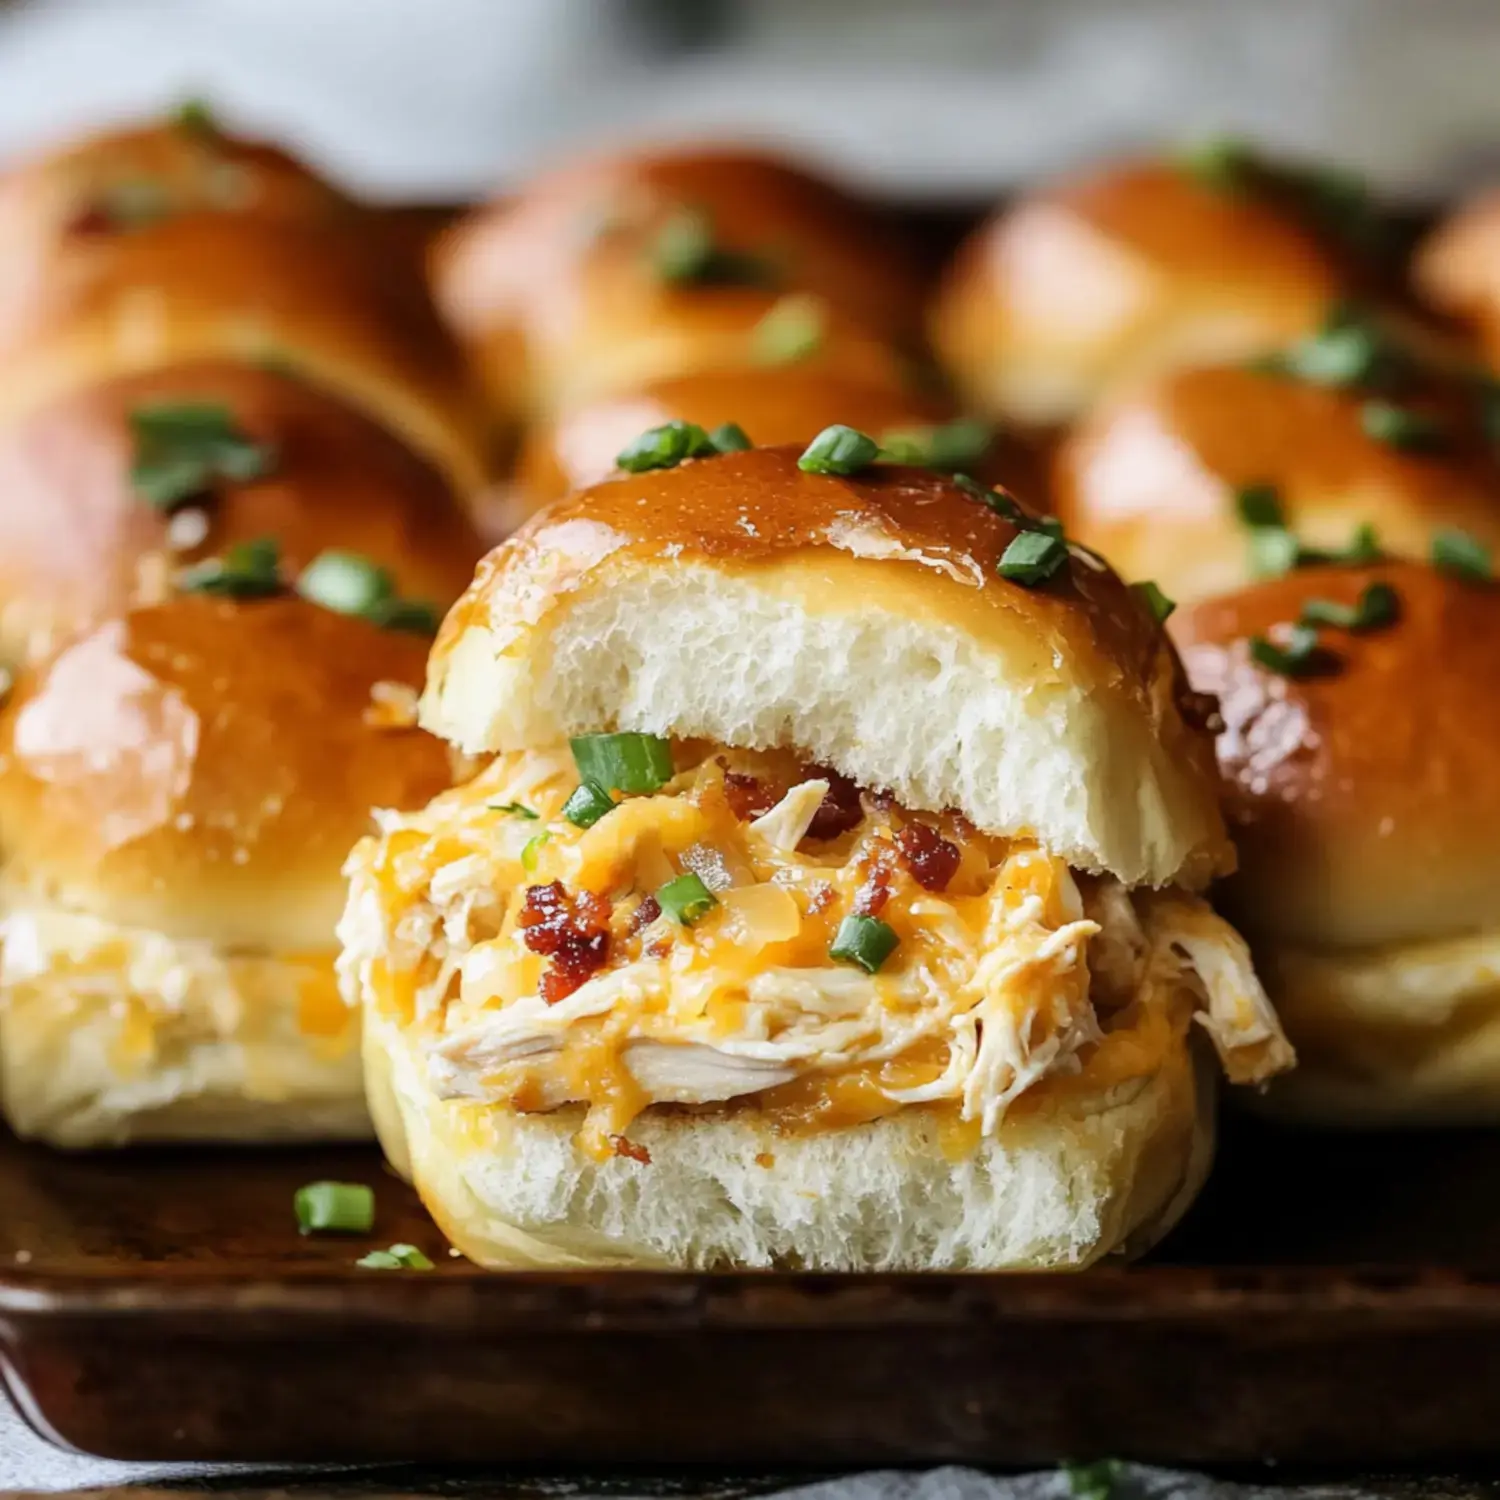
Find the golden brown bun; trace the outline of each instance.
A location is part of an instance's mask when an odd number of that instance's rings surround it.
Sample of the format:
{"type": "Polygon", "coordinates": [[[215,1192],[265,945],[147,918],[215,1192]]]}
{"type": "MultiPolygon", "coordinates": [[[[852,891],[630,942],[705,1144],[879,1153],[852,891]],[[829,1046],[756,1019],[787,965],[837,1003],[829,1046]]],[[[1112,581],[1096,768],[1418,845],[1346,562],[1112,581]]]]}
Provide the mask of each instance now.
{"type": "Polygon", "coordinates": [[[438,306],[471,349],[498,406],[509,412],[546,412],[598,393],[681,373],[753,363],[751,330],[782,292],[809,293],[826,303],[829,333],[815,364],[848,372],[892,362],[881,346],[912,341],[918,324],[920,280],[888,228],[826,183],[772,157],[724,149],[681,148],[594,158],[539,177],[519,197],[479,210],[440,238],[431,261],[438,306]],[[667,285],[651,268],[651,248],[663,225],[684,209],[709,215],[717,248],[773,263],[777,289],[667,285]]]}
{"type": "Polygon", "coordinates": [[[957,807],[982,829],[1009,835],[1028,833],[1079,868],[1108,870],[1128,883],[1198,883],[1230,856],[1216,805],[1211,746],[1193,723],[1176,655],[1145,609],[1103,563],[1080,551],[1036,589],[999,577],[995,567],[1019,529],[946,478],[926,470],[876,465],[845,479],[801,472],[797,446],[755,449],[607,482],[548,508],[482,563],[474,584],[445,621],[432,655],[422,721],[470,753],[557,744],[565,735],[616,727],[753,748],[789,746],[917,809],[957,807]]]}
{"type": "Polygon", "coordinates": [[[482,547],[445,482],[431,467],[368,418],[292,376],[228,361],[203,361],[83,387],[0,427],[0,652],[10,661],[33,654],[51,641],[118,610],[179,564],[264,535],[279,539],[284,566],[294,574],[326,547],[354,551],[391,570],[401,595],[447,605],[465,588],[482,547]],[[186,505],[204,518],[206,534],[187,550],[168,544],[168,516],[132,490],[132,412],[151,403],[221,406],[239,432],[274,453],[272,472],[258,481],[220,481],[204,501],[186,505]]]}
{"type": "Polygon", "coordinates": [[[229,135],[214,127],[174,121],[161,121],[102,132],[40,153],[11,166],[0,178],[0,304],[6,291],[30,283],[37,268],[75,239],[131,233],[136,224],[185,213],[210,213],[317,224],[352,220],[360,211],[340,192],[276,146],[229,135]]]}
{"type": "Polygon", "coordinates": [[[315,226],[243,216],[196,214],[167,219],[127,234],[79,238],[60,250],[0,313],[0,422],[59,393],[114,376],[200,360],[226,358],[286,365],[359,406],[439,466],[465,495],[478,489],[486,475],[485,441],[478,408],[457,351],[436,318],[419,281],[394,254],[383,255],[358,226],[315,226]]]}
{"type": "Polygon", "coordinates": [[[1411,272],[1418,292],[1435,310],[1470,326],[1477,332],[1492,365],[1500,358],[1500,192],[1489,190],[1459,208],[1440,223],[1417,248],[1411,272]]]}
{"type": "Polygon", "coordinates": [[[1375,526],[1381,546],[1392,554],[1426,556],[1434,528],[1457,526],[1492,544],[1500,544],[1500,459],[1477,423],[1477,406],[1469,393],[1435,384],[1399,402],[1441,421],[1448,438],[1437,452],[1403,450],[1367,434],[1362,425],[1363,395],[1233,367],[1188,369],[1158,376],[1107,400],[1076,427],[1057,451],[1053,479],[1054,503],[1070,534],[1101,550],[1128,579],[1153,579],[1173,598],[1183,602],[1239,586],[1252,576],[1247,531],[1236,510],[1236,491],[1254,485],[1275,485],[1288,525],[1309,545],[1340,550],[1362,522],[1375,526]]]}
{"type": "Polygon", "coordinates": [[[962,246],[938,293],[930,321],[931,338],[951,377],[972,405],[1004,419],[1045,426],[1071,420],[1112,384],[1176,366],[1234,360],[1272,349],[1316,328],[1330,303],[1359,278],[1356,270],[1296,214],[1258,194],[1214,189],[1171,163],[1138,161],[1101,167],[1051,185],[994,216],[962,246]]]}
{"type": "Polygon", "coordinates": [[[19,680],[0,717],[0,891],[8,907],[41,905],[227,948],[280,954],[329,950],[342,902],[341,862],[367,828],[372,806],[419,807],[450,781],[444,746],[415,729],[381,727],[366,717],[374,683],[421,684],[426,642],[290,598],[238,603],[193,595],[142,608],[97,626],[19,680]]]}
{"type": "Polygon", "coordinates": [[[1219,695],[1225,727],[1217,749],[1241,860],[1239,874],[1225,886],[1225,902],[1249,938],[1325,949],[1435,939],[1495,926],[1500,858],[1500,588],[1449,578],[1420,564],[1396,562],[1367,569],[1308,568],[1178,612],[1171,624],[1195,687],[1219,695]],[[1321,634],[1337,658],[1337,669],[1297,680],[1269,673],[1247,659],[1245,641],[1295,617],[1312,596],[1352,604],[1372,580],[1387,580],[1398,592],[1401,614],[1396,625],[1359,634],[1327,628],[1321,634]]]}
{"type": "MultiPolygon", "coordinates": [[[[515,493],[508,499],[506,532],[543,504],[609,477],[619,452],[643,431],[676,419],[711,430],[726,422],[737,422],[758,445],[806,444],[826,427],[840,422],[877,438],[893,430],[928,427],[950,421],[956,413],[937,398],[791,368],[689,375],[655,382],[637,390],[603,398],[565,412],[533,429],[523,444],[515,493]]],[[[1036,493],[1036,465],[1015,443],[998,440],[974,471],[976,476],[1028,495],[1036,493]]]]}

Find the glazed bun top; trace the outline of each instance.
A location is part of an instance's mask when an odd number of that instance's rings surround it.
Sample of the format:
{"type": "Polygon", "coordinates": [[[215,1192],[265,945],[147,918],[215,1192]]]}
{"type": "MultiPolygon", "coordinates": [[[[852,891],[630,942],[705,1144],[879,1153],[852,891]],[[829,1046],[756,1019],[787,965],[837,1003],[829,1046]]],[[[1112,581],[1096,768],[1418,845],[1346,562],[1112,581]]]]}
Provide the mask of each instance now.
{"type": "Polygon", "coordinates": [[[1401,943],[1494,928],[1500,857],[1500,589],[1398,561],[1371,568],[1311,568],[1179,611],[1171,623],[1195,687],[1219,695],[1224,726],[1217,748],[1242,867],[1223,892],[1228,909],[1249,936],[1311,948],[1401,943]],[[1278,627],[1296,619],[1310,598],[1353,606],[1372,583],[1387,584],[1397,596],[1396,622],[1362,631],[1322,628],[1323,652],[1310,676],[1285,676],[1255,663],[1247,643],[1255,637],[1286,641],[1278,627]]]}
{"type": "Polygon", "coordinates": [[[0,656],[14,662],[162,587],[176,567],[265,535],[278,539],[284,564],[296,573],[327,547],[353,551],[390,571],[400,595],[446,606],[465,588],[482,548],[448,485],[437,472],[370,419],[288,374],[219,360],[89,385],[0,427],[0,656]],[[224,446],[223,458],[203,459],[206,440],[224,446]]]}
{"type": "Polygon", "coordinates": [[[0,716],[0,889],[8,906],[41,905],[255,952],[295,953],[329,949],[343,898],[340,866],[351,845],[368,829],[372,807],[416,808],[449,783],[449,757],[440,743],[414,728],[389,727],[390,710],[371,697],[399,697],[420,685],[426,641],[290,598],[243,602],[184,595],[101,624],[19,679],[0,716]]]}
{"type": "Polygon", "coordinates": [[[849,475],[805,473],[796,446],[728,453],[608,481],[547,509],[488,557],[440,633],[430,664],[422,722],[470,752],[554,745],[566,735],[616,728],[753,748],[790,747],[916,809],[956,808],[986,831],[1035,839],[1080,868],[1107,871],[1132,884],[1199,883],[1230,858],[1216,801],[1210,742],[1197,726],[1175,655],[1144,603],[1095,557],[1052,540],[1017,508],[1010,520],[957,483],[927,470],[870,464],[849,475]],[[1023,534],[1008,571],[1028,552],[1056,571],[1024,582],[1001,576],[997,565],[1023,534]]]}
{"type": "Polygon", "coordinates": [[[1230,154],[1222,160],[1140,161],[1101,167],[1055,183],[996,215],[962,247],[941,287],[931,318],[932,339],[949,371],[976,407],[1042,427],[1068,421],[1114,384],[1178,366],[1232,361],[1275,348],[1317,327],[1331,301],[1382,280],[1357,248],[1373,221],[1349,190],[1340,219],[1311,185],[1319,179],[1230,154]]]}
{"type": "Polygon", "coordinates": [[[738,367],[775,356],[795,318],[780,305],[787,296],[799,298],[818,325],[811,363],[852,373],[880,362],[885,346],[915,344],[920,315],[920,279],[888,227],[826,183],[772,157],[722,149],[675,149],[594,158],[541,177],[516,197],[472,214],[439,240],[432,257],[433,284],[441,311],[476,351],[497,402],[535,416],[592,396],[695,370],[738,367]]]}
{"type": "Polygon", "coordinates": [[[1384,389],[1342,388],[1239,366],[1180,370],[1140,383],[1105,401],[1076,426],[1054,457],[1053,494],[1070,533],[1106,554],[1127,578],[1153,578],[1172,598],[1187,601],[1239,586],[1257,574],[1252,532],[1241,513],[1241,496],[1259,491],[1305,545],[1326,551],[1347,550],[1359,526],[1371,526],[1386,554],[1426,557],[1434,531],[1453,526],[1500,546],[1500,453],[1485,429],[1483,394],[1472,382],[1426,374],[1384,389]]]}
{"type": "Polygon", "coordinates": [[[1019,466],[1020,458],[983,423],[953,424],[953,410],[934,397],[794,367],[680,376],[579,406],[532,430],[523,447],[519,474],[520,519],[543,504],[609,477],[618,453],[643,431],[673,420],[694,423],[710,431],[729,421],[738,424],[758,445],[806,444],[827,426],[841,422],[878,438],[906,436],[911,441],[929,440],[938,427],[962,440],[967,450],[953,466],[984,478],[1010,482],[1027,493],[1032,487],[1005,469],[1019,466]]]}

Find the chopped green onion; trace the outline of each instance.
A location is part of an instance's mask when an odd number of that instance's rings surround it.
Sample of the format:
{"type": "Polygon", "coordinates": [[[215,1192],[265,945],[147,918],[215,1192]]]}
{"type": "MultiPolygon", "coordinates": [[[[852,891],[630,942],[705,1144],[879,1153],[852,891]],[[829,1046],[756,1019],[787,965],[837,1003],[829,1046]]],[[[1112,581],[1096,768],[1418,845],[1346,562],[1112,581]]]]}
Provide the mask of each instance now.
{"type": "Polygon", "coordinates": [[[1263,667],[1280,675],[1294,677],[1307,674],[1316,664],[1319,654],[1319,642],[1316,628],[1298,623],[1286,631],[1285,644],[1279,644],[1265,637],[1255,636],[1250,638],[1248,645],[1251,658],[1263,667]]]}
{"type": "Polygon", "coordinates": [[[319,554],[298,577],[295,587],[300,596],[336,613],[359,616],[365,615],[395,592],[390,573],[362,556],[351,552],[330,549],[319,554]]]}
{"type": "Polygon", "coordinates": [[[780,298],[757,323],[751,334],[753,356],[757,363],[769,366],[782,366],[797,363],[817,353],[825,337],[826,313],[822,300],[807,294],[795,294],[780,298]]]}
{"type": "Polygon", "coordinates": [[[294,1210],[300,1233],[327,1232],[366,1233],[373,1227],[375,1210],[373,1190],[368,1185],[330,1181],[317,1181],[302,1186],[294,1193],[294,1210]]]}
{"type": "Polygon", "coordinates": [[[1275,485],[1270,483],[1257,483],[1239,488],[1235,494],[1235,505],[1240,521],[1250,528],[1282,528],[1285,524],[1279,492],[1275,485]]]}
{"type": "Polygon", "coordinates": [[[204,141],[216,141],[221,135],[220,127],[209,105],[202,98],[189,98],[182,101],[173,111],[170,117],[171,126],[185,135],[204,141]]]}
{"type": "Polygon", "coordinates": [[[371,1251],[356,1262],[359,1267],[371,1269],[409,1269],[427,1271],[435,1268],[432,1260],[418,1248],[409,1244],[397,1243],[384,1250],[371,1251]]]}
{"type": "Polygon", "coordinates": [[[525,820],[536,821],[541,817],[536,811],[525,805],[517,802],[510,802],[501,804],[487,804],[489,809],[521,818],[525,820]]]}
{"type": "Polygon", "coordinates": [[[721,454],[752,449],[754,445],[742,427],[731,421],[718,425],[709,434],[709,440],[717,452],[721,454]]]}
{"type": "Polygon", "coordinates": [[[984,457],[994,439],[994,429],[990,424],[977,419],[961,418],[949,423],[933,426],[892,429],[882,434],[879,440],[883,457],[889,461],[930,468],[951,473],[967,470],[984,457]]]}
{"type": "Polygon", "coordinates": [[[851,914],[842,920],[829,949],[829,956],[837,961],[852,963],[873,975],[879,970],[899,944],[899,937],[890,925],[878,918],[860,914],[851,914]]]}
{"type": "Polygon", "coordinates": [[[1068,557],[1067,545],[1057,536],[1043,531],[1027,531],[1014,538],[1006,548],[997,566],[999,576],[1027,587],[1033,587],[1051,578],[1061,569],[1068,557]]]}
{"type": "Polygon", "coordinates": [[[866,434],[842,424],[834,424],[822,430],[809,444],[799,459],[798,466],[804,472],[825,475],[852,475],[870,466],[879,457],[879,445],[866,434]]]}
{"type": "Polygon", "coordinates": [[[722,249],[716,244],[712,221],[707,213],[699,209],[684,206],[676,209],[664,220],[649,248],[649,262],[656,276],[669,284],[773,285],[776,279],[774,268],[766,259],[741,252],[722,249]]]}
{"type": "Polygon", "coordinates": [[[674,420],[642,433],[617,455],[616,463],[619,468],[632,474],[675,467],[687,459],[713,455],[718,451],[708,433],[699,425],[679,420],[674,420]]]}
{"type": "Polygon", "coordinates": [[[1284,575],[1305,560],[1304,552],[1296,536],[1287,529],[1275,527],[1256,527],[1251,530],[1248,537],[1251,571],[1258,577],[1274,577],[1284,575]]]}
{"type": "Polygon", "coordinates": [[[656,898],[663,912],[673,917],[684,926],[692,926],[718,904],[717,899],[696,873],[686,872],[658,888],[656,898]]]}
{"type": "Polygon", "coordinates": [[[1329,553],[1329,560],[1352,565],[1363,565],[1382,561],[1383,555],[1374,526],[1369,522],[1357,524],[1345,549],[1329,553]]]}
{"type": "Polygon", "coordinates": [[[1252,147],[1242,139],[1224,136],[1214,136],[1189,144],[1178,153],[1176,160],[1180,170],[1200,185],[1217,191],[1238,192],[1253,184],[1259,165],[1258,156],[1252,147]]]}
{"type": "Polygon", "coordinates": [[[562,814],[565,819],[579,828],[588,829],[612,811],[615,805],[608,792],[596,782],[585,779],[567,799],[562,808],[562,814]]]}
{"type": "Polygon", "coordinates": [[[1121,1474],[1122,1466],[1118,1460],[1106,1459],[1088,1463],[1065,1463],[1062,1467],[1072,1495],[1078,1500],[1110,1500],[1121,1474]]]}
{"type": "Polygon", "coordinates": [[[674,773],[671,745],[667,739],[640,733],[603,733],[571,738],[570,745],[581,780],[593,782],[606,791],[616,790],[629,794],[643,794],[657,791],[671,779],[674,773]]]}
{"type": "Polygon", "coordinates": [[[1371,400],[1363,403],[1360,413],[1361,427],[1367,436],[1402,451],[1430,451],[1442,447],[1446,436],[1443,426],[1431,417],[1388,402],[1371,400]]]}
{"type": "Polygon", "coordinates": [[[364,618],[383,629],[427,636],[436,634],[440,621],[440,612],[437,606],[429,601],[390,597],[379,600],[364,613],[364,618]]]}
{"type": "Polygon", "coordinates": [[[1388,583],[1377,581],[1366,585],[1354,606],[1320,598],[1310,598],[1303,603],[1298,622],[1304,625],[1325,625],[1357,632],[1382,627],[1395,621],[1399,612],[1399,599],[1393,587],[1388,583]]]}
{"type": "Polygon", "coordinates": [[[1133,592],[1142,600],[1153,620],[1158,626],[1164,624],[1176,608],[1176,603],[1167,596],[1154,581],[1146,580],[1129,585],[1133,592]]]}
{"type": "Polygon", "coordinates": [[[128,415],[135,448],[129,477],[133,491],[155,508],[167,510],[202,495],[218,479],[241,482],[262,478],[273,468],[274,454],[270,446],[256,442],[238,428],[229,409],[222,404],[203,402],[151,402],[134,407],[128,415]]]}
{"type": "Polygon", "coordinates": [[[1431,559],[1434,566],[1444,572],[1474,581],[1488,581],[1493,577],[1491,552],[1489,547],[1468,533],[1455,528],[1443,528],[1434,533],[1431,542],[1431,559]]]}
{"type": "Polygon", "coordinates": [[[222,558],[209,558],[181,571],[175,580],[179,590],[242,599],[273,597],[286,591],[279,569],[279,547],[273,538],[262,538],[232,546],[222,558]]]}
{"type": "Polygon", "coordinates": [[[520,856],[520,861],[523,868],[527,873],[534,873],[537,867],[541,848],[551,840],[551,833],[546,830],[532,837],[523,847],[520,856]]]}

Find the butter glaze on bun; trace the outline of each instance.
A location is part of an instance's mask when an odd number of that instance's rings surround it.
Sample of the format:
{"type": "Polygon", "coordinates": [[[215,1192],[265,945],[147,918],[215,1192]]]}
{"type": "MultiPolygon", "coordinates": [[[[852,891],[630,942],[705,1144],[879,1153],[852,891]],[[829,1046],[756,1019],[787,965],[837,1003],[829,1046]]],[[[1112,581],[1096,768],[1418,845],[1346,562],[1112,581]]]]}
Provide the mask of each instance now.
{"type": "Polygon", "coordinates": [[[1029,588],[999,577],[995,565],[1020,530],[946,478],[921,469],[873,466],[849,478],[801,472],[797,446],[759,449],[605,482],[551,508],[488,557],[440,632],[430,663],[422,723],[471,754],[549,744],[604,727],[758,748],[794,746],[866,786],[889,790],[913,809],[957,808],[982,830],[1012,836],[1027,833],[1079,868],[1111,873],[1127,883],[1199,885],[1232,858],[1214,800],[1208,742],[1183,718],[1184,684],[1172,650],[1141,604],[1102,562],[1078,551],[1045,587],[1029,588]]]}
{"type": "MultiPolygon", "coordinates": [[[[935,398],[795,367],[700,374],[672,378],[572,408],[532,429],[523,446],[515,496],[509,509],[507,531],[544,504],[610,477],[618,453],[642,432],[673,420],[694,423],[710,431],[727,422],[737,423],[758,445],[806,444],[826,427],[839,422],[878,438],[887,433],[940,426],[957,416],[951,407],[935,398]]],[[[984,455],[969,470],[979,479],[1005,484],[1023,494],[1035,492],[1032,460],[1017,445],[997,435],[984,455]]]]}
{"type": "Polygon", "coordinates": [[[593,158],[541,176],[517,195],[471,214],[438,242],[432,258],[432,277],[439,308],[471,349],[498,405],[508,412],[546,413],[590,396],[692,371],[754,364],[753,330],[782,294],[805,294],[818,302],[828,329],[813,363],[849,374],[884,363],[891,378],[901,378],[887,346],[913,344],[919,321],[920,279],[891,230],[828,183],[770,156],[729,149],[667,148],[593,158]],[[700,215],[716,252],[740,259],[741,273],[670,280],[658,273],[655,249],[664,230],[684,215],[700,215]]]}
{"type": "Polygon", "coordinates": [[[442,475],[368,418],[291,375],[227,361],[205,361],[84,386],[0,426],[0,651],[11,661],[37,654],[57,639],[116,612],[154,587],[164,591],[175,567],[262,536],[277,538],[284,566],[294,574],[327,547],[356,552],[390,571],[400,595],[447,606],[466,586],[482,547],[442,475]],[[181,505],[178,526],[131,485],[137,450],[131,419],[136,412],[189,405],[217,408],[239,434],[268,453],[269,470],[261,479],[215,482],[204,496],[181,505]]]}
{"type": "Polygon", "coordinates": [[[1246,934],[1301,1060],[1297,1074],[1272,1088],[1269,1105],[1338,1126],[1500,1119],[1500,930],[1493,896],[1500,879],[1500,699],[1500,589],[1454,578],[1414,563],[1392,563],[1369,569],[1312,568],[1180,611],[1171,623],[1196,687],[1219,695],[1225,727],[1217,742],[1229,814],[1240,852],[1240,870],[1222,891],[1225,908],[1246,934]],[[1370,582],[1388,583],[1399,596],[1398,622],[1369,632],[1321,631],[1335,660],[1326,671],[1295,679],[1267,672],[1249,659],[1245,641],[1295,617],[1309,597],[1352,605],[1370,582]]]}
{"type": "Polygon", "coordinates": [[[1173,162],[1139,161],[1094,168],[1033,192],[980,227],[961,248],[937,295],[930,322],[931,338],[945,367],[970,404],[1005,420],[1045,427],[1070,421],[1113,385],[1178,366],[1236,361],[1283,345],[1318,326],[1330,303],[1359,281],[1359,270],[1286,205],[1259,193],[1210,186],[1173,162]]]}
{"type": "Polygon", "coordinates": [[[418,806],[450,781],[445,748],[414,728],[382,727],[371,693],[410,693],[420,683],[425,643],[292,598],[242,603],[184,595],[100,624],[19,679],[0,717],[0,899],[5,917],[0,1049],[6,1117],[19,1132],[74,1146],[180,1136],[264,1139],[364,1132],[356,1034],[333,986],[334,925],[343,899],[340,864],[378,806],[418,806]]]}
{"type": "Polygon", "coordinates": [[[1077,538],[1100,550],[1127,578],[1155,580],[1173,600],[1186,601],[1238,587],[1253,577],[1249,531],[1237,511],[1237,493],[1254,486],[1273,486],[1287,526],[1310,547],[1341,551],[1361,524],[1373,525],[1382,550],[1397,556],[1426,556],[1435,530],[1456,526],[1490,545],[1500,545],[1500,459],[1479,424],[1476,400],[1453,383],[1431,379],[1388,398],[1441,424],[1443,440],[1433,447],[1402,448],[1369,433],[1363,418],[1371,395],[1231,366],[1175,371],[1137,385],[1103,402],[1074,428],[1055,455],[1053,491],[1059,515],[1077,538]]]}

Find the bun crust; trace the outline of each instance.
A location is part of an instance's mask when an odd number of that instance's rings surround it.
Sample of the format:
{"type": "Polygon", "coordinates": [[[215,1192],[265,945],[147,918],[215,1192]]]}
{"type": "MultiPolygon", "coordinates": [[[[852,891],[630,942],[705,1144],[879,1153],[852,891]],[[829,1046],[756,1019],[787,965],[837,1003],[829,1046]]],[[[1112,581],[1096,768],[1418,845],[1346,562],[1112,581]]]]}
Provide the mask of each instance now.
{"type": "Polygon", "coordinates": [[[1426,556],[1434,529],[1456,526],[1491,544],[1500,544],[1500,461],[1476,424],[1472,400],[1433,382],[1416,406],[1441,421],[1448,439],[1439,452],[1404,450],[1370,436],[1362,426],[1363,395],[1232,367],[1179,370],[1124,391],[1084,418],[1065,440],[1054,461],[1054,495],[1068,532],[1100,550],[1130,579],[1152,578],[1175,600],[1195,599],[1240,586],[1250,578],[1249,536],[1236,511],[1236,491],[1252,485],[1274,484],[1290,529],[1310,545],[1341,550],[1361,523],[1373,524],[1383,549],[1395,555],[1426,556]]]}
{"type": "Polygon", "coordinates": [[[1225,726],[1217,750],[1241,867],[1224,892],[1225,904],[1250,939],[1320,949],[1436,939],[1494,926],[1494,891],[1500,881],[1500,717],[1500,588],[1452,579],[1416,563],[1391,563],[1368,569],[1310,568],[1178,612],[1171,624],[1195,687],[1219,695],[1225,726]],[[1273,675],[1249,661],[1244,641],[1296,616],[1312,596],[1352,605],[1368,582],[1392,584],[1400,599],[1400,619],[1392,627],[1360,633],[1326,629],[1322,635],[1339,659],[1338,671],[1296,679],[1273,675]]]}
{"type": "Polygon", "coordinates": [[[1212,1155],[1212,1074],[1184,1041],[1159,1072],[1101,1095],[1068,1095],[1046,1102],[955,1160],[932,1116],[911,1108],[872,1123],[803,1136],[778,1133],[754,1111],[645,1115],[632,1125],[631,1138],[651,1154],[646,1165],[618,1157],[596,1164],[574,1146],[577,1111],[522,1115],[432,1096],[410,1038],[367,1006],[365,1052],[370,1108],[389,1160],[413,1182],[444,1233],[469,1259],[499,1269],[790,1267],[817,1271],[1078,1269],[1111,1252],[1140,1253],[1169,1229],[1201,1187],[1212,1155]]]}
{"type": "Polygon", "coordinates": [[[84,383],[201,360],[226,359],[283,365],[344,396],[437,464],[464,495],[479,489],[487,472],[481,420],[457,351],[438,322],[415,275],[394,274],[391,261],[372,255],[368,235],[355,224],[344,230],[200,213],[160,221],[131,233],[72,243],[17,297],[0,329],[6,372],[0,379],[0,422],[84,383]]]}
{"type": "Polygon", "coordinates": [[[887,228],[828,184],[774,158],[730,149],[673,149],[589,159],[536,179],[520,196],[475,212],[442,238],[433,251],[432,278],[440,309],[474,351],[493,394],[504,409],[545,412],[588,396],[694,370],[752,364],[749,334],[781,292],[809,293],[826,304],[830,329],[819,364],[852,373],[879,366],[886,341],[910,341],[918,321],[920,278],[887,228]],[[716,249],[774,262],[774,292],[727,286],[672,287],[652,271],[651,249],[664,224],[684,209],[708,216],[716,249]]]}
{"type": "Polygon", "coordinates": [[[736,453],[604,483],[548,510],[490,555],[442,628],[431,659],[422,722],[471,753],[557,744],[567,734],[616,727],[761,749],[789,745],[918,811],[956,807],[987,832],[1030,835],[1077,867],[1110,871],[1127,883],[1199,882],[1230,859],[1215,802],[1210,745],[1184,717],[1184,682],[1169,643],[1125,586],[1098,559],[1076,552],[1047,584],[1032,589],[999,577],[995,566],[1019,529],[946,479],[927,471],[878,465],[848,479],[801,472],[797,447],[736,453]]]}
{"type": "Polygon", "coordinates": [[[951,376],[972,405],[1001,417],[1044,427],[1069,420],[1115,383],[1185,364],[1228,362],[1279,347],[1314,329],[1355,271],[1289,211],[1253,194],[1216,190],[1169,163],[1139,162],[1108,166],[1059,182],[993,217],[961,248],[939,291],[930,322],[931,339],[951,376]]]}
{"type": "Polygon", "coordinates": [[[1418,293],[1439,312],[1472,327],[1478,333],[1492,364],[1500,353],[1500,272],[1497,268],[1497,257],[1500,253],[1500,192],[1489,190],[1459,208],[1436,226],[1415,252],[1411,271],[1418,293]]]}
{"type": "Polygon", "coordinates": [[[0,649],[12,660],[36,654],[54,640],[126,607],[158,572],[164,588],[170,568],[261,536],[277,537],[288,572],[298,571],[327,547],[356,551],[391,571],[402,596],[448,604],[465,588],[482,547],[440,475],[371,420],[293,377],[246,365],[206,360],[83,387],[0,428],[0,649]],[[202,540],[187,550],[170,546],[168,516],[133,491],[130,475],[135,453],[130,414],[151,404],[204,403],[223,408],[237,430],[273,453],[273,470],[258,481],[219,484],[197,509],[208,527],[202,540]]]}
{"type": "MultiPolygon", "coordinates": [[[[953,410],[938,400],[887,386],[794,367],[695,374],[657,381],[637,390],[606,397],[567,411],[532,430],[523,447],[520,464],[518,508],[507,531],[544,504],[611,477],[617,454],[641,432],[676,419],[711,429],[735,421],[760,445],[806,444],[828,425],[843,423],[877,438],[888,431],[939,425],[953,418],[953,410]]],[[[977,477],[1010,484],[1022,494],[1034,493],[1034,478],[1024,457],[1008,443],[978,466],[977,477]]]]}
{"type": "Polygon", "coordinates": [[[105,622],[20,679],[0,715],[0,891],[8,905],[44,905],[223,948],[277,953],[329,951],[342,902],[341,863],[377,806],[419,807],[451,781],[444,747],[420,732],[366,722],[375,682],[421,683],[424,643],[291,598],[245,603],[184,596],[105,622]]]}

